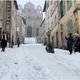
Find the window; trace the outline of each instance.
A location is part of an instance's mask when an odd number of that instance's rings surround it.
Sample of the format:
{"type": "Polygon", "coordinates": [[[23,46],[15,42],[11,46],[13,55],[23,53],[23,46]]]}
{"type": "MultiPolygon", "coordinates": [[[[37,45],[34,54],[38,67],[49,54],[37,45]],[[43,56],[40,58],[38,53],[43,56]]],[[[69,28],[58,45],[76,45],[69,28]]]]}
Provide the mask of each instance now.
{"type": "Polygon", "coordinates": [[[56,22],[57,17],[55,15],[55,24],[56,22]]]}
{"type": "Polygon", "coordinates": [[[67,24],[67,32],[69,33],[73,33],[73,24],[71,19],[67,24]]]}
{"type": "Polygon", "coordinates": [[[49,1],[47,1],[46,5],[47,3],[47,10],[49,6],[49,1]]]}
{"type": "Polygon", "coordinates": [[[0,15],[2,11],[1,12],[1,7],[0,10],[0,15]]]}
{"type": "Polygon", "coordinates": [[[8,8],[8,12],[11,12],[10,8],[9,10],[8,8]]]}
{"type": "Polygon", "coordinates": [[[53,14],[53,6],[51,9],[51,18],[53,14]]]}
{"type": "Polygon", "coordinates": [[[70,9],[72,5],[72,1],[70,0],[68,0],[67,3],[67,10],[69,10],[70,9]]]}
{"type": "Polygon", "coordinates": [[[65,9],[65,1],[62,0],[60,3],[60,11],[61,19],[65,14],[66,10],[65,9]]]}
{"type": "Polygon", "coordinates": [[[62,46],[63,48],[63,25],[61,23],[61,36],[62,46]]]}

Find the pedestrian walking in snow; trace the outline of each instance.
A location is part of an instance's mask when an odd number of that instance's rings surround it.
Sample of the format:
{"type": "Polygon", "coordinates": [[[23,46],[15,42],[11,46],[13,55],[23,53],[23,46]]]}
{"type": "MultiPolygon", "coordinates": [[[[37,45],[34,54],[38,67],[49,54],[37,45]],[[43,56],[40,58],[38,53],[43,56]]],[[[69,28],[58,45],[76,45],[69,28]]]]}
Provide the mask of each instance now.
{"type": "Polygon", "coordinates": [[[3,31],[2,35],[1,46],[2,50],[1,51],[5,52],[5,48],[7,47],[7,37],[5,32],[3,31]]]}
{"type": "Polygon", "coordinates": [[[69,37],[65,37],[67,41],[67,48],[69,51],[71,56],[73,49],[73,44],[74,40],[72,36],[72,33],[69,33],[69,37]]]}
{"type": "Polygon", "coordinates": [[[20,45],[20,41],[18,37],[17,42],[17,47],[21,46],[20,45]]]}
{"type": "Polygon", "coordinates": [[[46,47],[46,51],[50,53],[54,53],[54,48],[51,42],[49,41],[46,47]]]}
{"type": "Polygon", "coordinates": [[[45,46],[46,46],[48,42],[47,38],[45,38],[44,41],[43,41],[45,46]]]}
{"type": "Polygon", "coordinates": [[[11,44],[11,48],[13,48],[14,44],[14,42],[12,38],[11,44]]]}

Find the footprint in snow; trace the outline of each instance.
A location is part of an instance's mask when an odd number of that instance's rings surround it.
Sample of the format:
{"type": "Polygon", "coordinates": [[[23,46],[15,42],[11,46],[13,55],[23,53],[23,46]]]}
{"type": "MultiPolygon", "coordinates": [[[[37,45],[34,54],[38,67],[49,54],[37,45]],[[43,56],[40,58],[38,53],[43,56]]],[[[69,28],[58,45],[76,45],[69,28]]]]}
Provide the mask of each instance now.
{"type": "Polygon", "coordinates": [[[36,65],[34,65],[33,68],[38,71],[41,71],[42,69],[40,66],[36,65]]]}

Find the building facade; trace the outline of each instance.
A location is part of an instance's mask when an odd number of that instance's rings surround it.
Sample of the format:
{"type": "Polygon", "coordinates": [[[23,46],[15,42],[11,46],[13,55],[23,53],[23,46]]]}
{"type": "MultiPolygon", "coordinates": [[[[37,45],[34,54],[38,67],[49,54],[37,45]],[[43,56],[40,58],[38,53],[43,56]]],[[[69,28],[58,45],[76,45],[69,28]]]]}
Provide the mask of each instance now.
{"type": "Polygon", "coordinates": [[[20,43],[24,43],[25,33],[26,20],[24,18],[19,11],[18,13],[17,11],[17,17],[16,15],[17,21],[17,37],[15,37],[20,39],[20,43]]]}
{"type": "MultiPolygon", "coordinates": [[[[17,20],[16,17],[18,9],[17,1],[15,0],[13,0],[11,3],[11,8],[12,6],[11,11],[11,33],[10,31],[11,35],[10,34],[11,38],[12,41],[12,38],[14,42],[16,45],[17,38],[16,40],[17,33],[16,35],[17,27],[16,29],[17,25],[17,22],[16,24],[17,20]]],[[[10,29],[10,28],[9,27],[9,29],[10,29]]]]}
{"type": "Polygon", "coordinates": [[[40,42],[44,44],[44,41],[46,37],[45,33],[46,35],[45,30],[45,19],[44,19],[41,24],[40,27],[39,32],[40,38],[40,42]]]}
{"type": "Polygon", "coordinates": [[[2,31],[5,31],[7,34],[8,41],[10,44],[13,38],[14,43],[16,43],[16,15],[18,8],[17,1],[15,0],[2,0],[4,1],[0,1],[0,38],[1,36],[2,31]]]}
{"type": "Polygon", "coordinates": [[[26,35],[25,33],[26,37],[38,37],[39,35],[39,28],[41,23],[43,19],[43,15],[41,6],[37,6],[35,9],[35,7],[30,1],[24,5],[24,9],[22,11],[23,16],[26,18],[26,30],[25,28],[26,35]]]}
{"type": "Polygon", "coordinates": [[[2,28],[4,24],[4,18],[3,20],[4,16],[3,14],[4,14],[5,5],[4,7],[5,1],[4,0],[2,1],[0,1],[0,42],[1,40],[2,28]]]}
{"type": "Polygon", "coordinates": [[[46,22],[46,27],[50,29],[47,29],[47,31],[46,35],[47,35],[49,40],[52,41],[55,47],[62,48],[66,46],[66,43],[65,36],[68,36],[69,33],[75,34],[73,33],[79,33],[80,35],[80,16],[79,18],[80,14],[80,1],[78,0],[60,0],[56,1],[50,0],[51,1],[47,0],[49,1],[46,0],[45,3],[44,10],[46,15],[46,19],[45,22],[46,20],[45,24],[46,22]]]}

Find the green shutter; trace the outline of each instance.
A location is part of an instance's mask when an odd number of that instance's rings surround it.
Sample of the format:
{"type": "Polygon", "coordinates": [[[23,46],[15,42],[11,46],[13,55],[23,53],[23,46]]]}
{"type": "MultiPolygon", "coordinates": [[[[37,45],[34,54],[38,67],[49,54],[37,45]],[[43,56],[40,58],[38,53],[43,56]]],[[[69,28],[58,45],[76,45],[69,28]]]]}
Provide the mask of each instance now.
{"type": "Polygon", "coordinates": [[[67,3],[67,10],[69,10],[70,9],[72,5],[72,1],[70,0],[68,0],[67,3]]]}
{"type": "Polygon", "coordinates": [[[70,20],[67,24],[67,29],[68,33],[73,33],[73,27],[72,20],[70,20]]]}
{"type": "Polygon", "coordinates": [[[62,0],[60,4],[60,8],[62,16],[63,15],[65,15],[65,1],[62,0]]]}
{"type": "Polygon", "coordinates": [[[63,1],[63,13],[65,16],[65,1],[63,1]]]}

